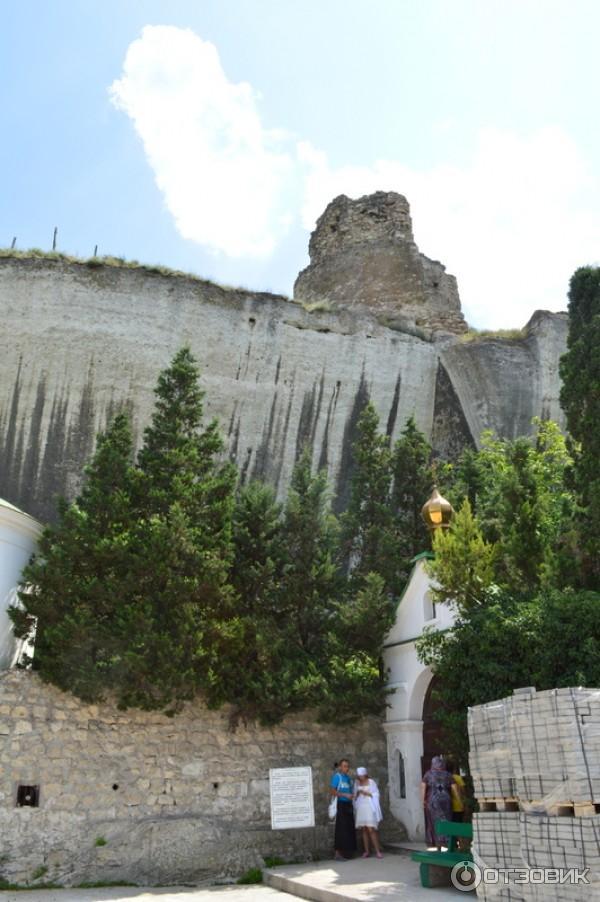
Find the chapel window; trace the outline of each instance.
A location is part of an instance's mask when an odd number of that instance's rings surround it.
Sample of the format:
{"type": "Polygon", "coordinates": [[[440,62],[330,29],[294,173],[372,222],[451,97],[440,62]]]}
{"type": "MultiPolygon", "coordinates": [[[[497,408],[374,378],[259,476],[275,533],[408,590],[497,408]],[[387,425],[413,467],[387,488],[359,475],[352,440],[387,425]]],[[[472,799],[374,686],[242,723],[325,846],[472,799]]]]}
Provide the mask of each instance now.
{"type": "Polygon", "coordinates": [[[398,778],[399,796],[402,800],[406,798],[406,784],[405,765],[404,758],[401,752],[397,750],[398,778]]]}
{"type": "Polygon", "coordinates": [[[435,620],[436,616],[436,605],[434,600],[430,591],[427,591],[424,596],[423,600],[424,612],[424,617],[425,621],[435,620]]]}

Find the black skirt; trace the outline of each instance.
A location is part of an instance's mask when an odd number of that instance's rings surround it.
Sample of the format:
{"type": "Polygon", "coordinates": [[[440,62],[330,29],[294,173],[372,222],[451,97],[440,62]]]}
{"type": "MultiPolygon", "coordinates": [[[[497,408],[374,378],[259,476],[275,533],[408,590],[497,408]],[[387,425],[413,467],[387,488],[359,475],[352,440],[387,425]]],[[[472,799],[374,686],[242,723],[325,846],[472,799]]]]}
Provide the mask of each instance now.
{"type": "Polygon", "coordinates": [[[353,806],[351,802],[343,802],[338,799],[335,826],[335,831],[334,844],[335,850],[347,857],[351,857],[356,852],[356,831],[354,823],[354,817],[353,806]]]}

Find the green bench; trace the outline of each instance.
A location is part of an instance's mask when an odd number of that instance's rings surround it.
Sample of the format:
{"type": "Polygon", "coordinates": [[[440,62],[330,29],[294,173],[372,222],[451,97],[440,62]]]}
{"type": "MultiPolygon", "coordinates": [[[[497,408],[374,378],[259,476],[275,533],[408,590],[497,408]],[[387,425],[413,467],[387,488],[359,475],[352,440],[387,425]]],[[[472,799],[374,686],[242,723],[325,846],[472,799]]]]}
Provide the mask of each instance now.
{"type": "Polygon", "coordinates": [[[472,824],[438,820],[435,826],[436,834],[449,837],[448,851],[434,851],[415,852],[411,855],[412,860],[420,863],[420,871],[421,885],[428,888],[432,886],[430,870],[431,866],[452,869],[458,862],[472,862],[473,858],[470,852],[456,850],[456,844],[457,838],[463,838],[472,839],[473,833],[472,824]]]}

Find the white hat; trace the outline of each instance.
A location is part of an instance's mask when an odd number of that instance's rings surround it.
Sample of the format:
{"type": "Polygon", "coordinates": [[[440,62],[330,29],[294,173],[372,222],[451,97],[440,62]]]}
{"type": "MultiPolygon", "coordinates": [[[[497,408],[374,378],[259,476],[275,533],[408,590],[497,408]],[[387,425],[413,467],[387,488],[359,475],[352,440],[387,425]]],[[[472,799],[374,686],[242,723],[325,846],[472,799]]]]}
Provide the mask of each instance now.
{"type": "Polygon", "coordinates": [[[367,768],[363,767],[358,767],[356,771],[357,775],[358,776],[362,777],[367,775],[367,768]]]}

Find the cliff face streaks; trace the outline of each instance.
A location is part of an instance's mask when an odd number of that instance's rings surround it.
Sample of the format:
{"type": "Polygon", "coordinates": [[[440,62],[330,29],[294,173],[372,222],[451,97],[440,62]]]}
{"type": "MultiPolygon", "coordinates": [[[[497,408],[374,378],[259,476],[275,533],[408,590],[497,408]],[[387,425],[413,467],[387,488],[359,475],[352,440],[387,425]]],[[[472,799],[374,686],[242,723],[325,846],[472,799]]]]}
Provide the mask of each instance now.
{"type": "Polygon", "coordinates": [[[212,283],[132,269],[102,268],[101,277],[84,265],[44,259],[0,259],[0,309],[4,328],[0,340],[0,495],[44,520],[52,516],[57,493],[72,496],[77,489],[82,467],[94,447],[95,435],[120,408],[130,410],[137,442],[150,417],[157,375],[182,345],[188,344],[201,363],[207,415],[219,417],[231,457],[237,461],[243,480],[258,477],[270,480],[283,495],[302,447],[309,445],[315,466],[326,466],[343,503],[352,469],[351,447],[360,410],[368,399],[372,400],[390,437],[395,440],[411,414],[439,453],[452,453],[465,444],[475,442],[487,426],[508,437],[528,432],[534,414],[560,419],[558,361],[566,342],[566,315],[536,313],[521,341],[484,340],[466,343],[444,332],[423,337],[386,327],[366,309],[311,312],[279,296],[221,289],[212,283]]]}

